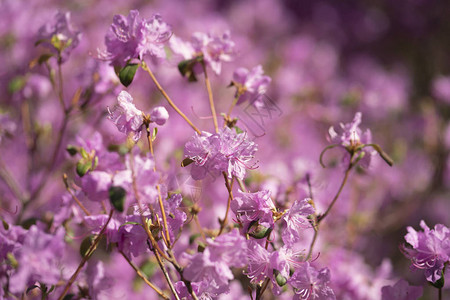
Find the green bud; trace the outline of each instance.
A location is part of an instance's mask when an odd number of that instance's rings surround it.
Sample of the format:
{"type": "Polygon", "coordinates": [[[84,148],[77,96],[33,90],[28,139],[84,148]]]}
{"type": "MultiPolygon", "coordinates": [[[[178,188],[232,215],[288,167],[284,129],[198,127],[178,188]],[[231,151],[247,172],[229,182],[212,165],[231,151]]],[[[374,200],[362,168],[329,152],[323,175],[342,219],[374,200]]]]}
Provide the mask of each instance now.
{"type": "Polygon", "coordinates": [[[253,221],[249,227],[248,232],[249,236],[250,236],[256,239],[261,239],[265,238],[269,236],[272,230],[272,228],[267,228],[261,225],[256,221],[253,221]]]}
{"type": "Polygon", "coordinates": [[[287,279],[277,270],[274,269],[273,272],[274,273],[277,284],[281,287],[285,285],[287,283],[287,279]]]}

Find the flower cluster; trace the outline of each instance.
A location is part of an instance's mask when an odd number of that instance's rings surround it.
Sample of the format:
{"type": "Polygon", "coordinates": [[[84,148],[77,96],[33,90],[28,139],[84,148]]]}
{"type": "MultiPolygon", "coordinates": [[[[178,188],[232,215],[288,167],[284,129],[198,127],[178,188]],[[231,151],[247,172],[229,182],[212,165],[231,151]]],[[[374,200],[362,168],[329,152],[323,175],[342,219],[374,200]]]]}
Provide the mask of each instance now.
{"type": "Polygon", "coordinates": [[[131,60],[136,59],[143,59],[146,54],[151,57],[160,58],[165,58],[164,43],[168,41],[172,34],[170,26],[163,22],[161,16],[156,14],[150,20],[141,19],[137,10],[132,10],[127,17],[120,15],[115,15],[111,26],[105,38],[106,51],[99,53],[101,58],[110,61],[114,65],[122,66],[131,60]]]}
{"type": "Polygon", "coordinates": [[[201,135],[195,133],[193,137],[187,142],[184,149],[185,157],[193,161],[193,165],[191,169],[191,176],[196,180],[200,180],[204,178],[209,174],[216,175],[221,172],[225,172],[229,178],[235,177],[242,180],[245,176],[246,170],[256,168],[249,164],[257,150],[257,144],[251,141],[246,133],[238,133],[232,129],[226,127],[214,134],[207,132],[202,132],[201,135]]]}

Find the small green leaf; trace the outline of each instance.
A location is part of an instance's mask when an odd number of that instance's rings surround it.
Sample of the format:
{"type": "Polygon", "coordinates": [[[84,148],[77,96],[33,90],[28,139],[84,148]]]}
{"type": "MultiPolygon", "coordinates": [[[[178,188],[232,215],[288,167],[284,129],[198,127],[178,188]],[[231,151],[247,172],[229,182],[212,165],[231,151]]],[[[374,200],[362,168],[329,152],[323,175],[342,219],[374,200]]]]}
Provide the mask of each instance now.
{"type": "Polygon", "coordinates": [[[74,298],[75,295],[73,294],[68,294],[62,299],[65,300],[72,300],[70,299],[74,298]]]}
{"type": "Polygon", "coordinates": [[[185,158],[181,163],[181,167],[185,167],[189,165],[194,162],[193,160],[189,158],[185,158]]]}
{"type": "Polygon", "coordinates": [[[287,283],[287,279],[278,271],[274,269],[273,272],[274,273],[277,284],[281,287],[285,285],[287,283]]]}
{"type": "Polygon", "coordinates": [[[197,78],[196,77],[193,69],[196,63],[197,63],[197,59],[195,58],[193,59],[185,60],[181,61],[178,65],[178,68],[181,74],[188,79],[189,82],[193,82],[197,81],[197,78]]]}
{"type": "Polygon", "coordinates": [[[88,251],[92,244],[92,240],[90,236],[89,236],[84,239],[83,240],[80,245],[79,254],[80,252],[81,257],[85,257],[87,255],[88,251]]]}
{"type": "Polygon", "coordinates": [[[7,258],[7,262],[8,260],[9,265],[11,265],[11,267],[15,269],[19,266],[18,262],[14,256],[11,252],[8,252],[6,256],[7,258]]]}
{"type": "Polygon", "coordinates": [[[88,155],[89,156],[85,149],[83,148],[79,148],[80,153],[83,158],[88,159],[88,155]]]}
{"type": "Polygon", "coordinates": [[[127,64],[125,67],[120,70],[118,75],[119,75],[120,82],[126,87],[127,87],[131,84],[133,80],[137,70],[139,66],[138,64],[127,64]]]}
{"type": "Polygon", "coordinates": [[[41,55],[38,59],[39,66],[40,65],[41,65],[46,62],[52,57],[53,57],[53,54],[49,53],[45,53],[41,55]]]}
{"type": "Polygon", "coordinates": [[[82,159],[77,163],[76,167],[76,171],[79,176],[82,177],[92,168],[92,161],[84,159],[82,159]]]}
{"type": "Polygon", "coordinates": [[[111,186],[109,189],[109,198],[111,203],[114,208],[120,212],[124,212],[124,206],[126,195],[126,190],[119,186],[111,186]]]}
{"type": "Polygon", "coordinates": [[[156,138],[156,136],[158,132],[158,128],[156,127],[153,128],[152,137],[152,143],[156,138]]]}
{"type": "Polygon", "coordinates": [[[147,260],[140,268],[143,273],[149,278],[150,278],[154,275],[158,265],[155,263],[149,260],[147,260]]]}
{"type": "Polygon", "coordinates": [[[192,245],[197,238],[201,236],[201,234],[199,233],[194,233],[196,234],[192,234],[189,238],[189,245],[192,245]]]}
{"type": "Polygon", "coordinates": [[[234,126],[236,133],[239,134],[245,132],[243,130],[236,126],[234,126]]]}
{"type": "Polygon", "coordinates": [[[76,155],[78,152],[78,147],[72,145],[68,145],[66,149],[68,153],[72,156],[76,155]]]}
{"type": "Polygon", "coordinates": [[[429,282],[431,285],[439,289],[443,288],[443,287],[445,283],[444,274],[444,270],[442,270],[441,273],[441,278],[435,282],[433,283],[434,282],[429,282]]]}
{"type": "Polygon", "coordinates": [[[25,85],[26,81],[24,77],[22,76],[18,76],[16,77],[15,77],[9,82],[8,87],[8,91],[12,94],[21,90],[25,85]]]}

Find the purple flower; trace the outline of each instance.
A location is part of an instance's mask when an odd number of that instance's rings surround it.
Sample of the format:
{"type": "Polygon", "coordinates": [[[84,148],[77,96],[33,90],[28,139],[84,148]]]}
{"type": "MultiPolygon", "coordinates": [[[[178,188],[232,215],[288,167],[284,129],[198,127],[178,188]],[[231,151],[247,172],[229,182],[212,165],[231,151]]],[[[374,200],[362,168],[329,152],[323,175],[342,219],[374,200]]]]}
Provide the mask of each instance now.
{"type": "Polygon", "coordinates": [[[117,127],[119,131],[126,134],[127,136],[131,133],[133,133],[133,140],[136,141],[140,138],[143,125],[143,112],[137,109],[133,103],[133,99],[130,94],[125,91],[121,91],[118,96],[118,100],[119,104],[114,107],[112,111],[108,109],[109,113],[108,119],[110,119],[117,127]]]}
{"type": "Polygon", "coordinates": [[[432,83],[432,92],[434,97],[447,103],[450,103],[450,76],[442,76],[435,78],[432,83]]]}
{"type": "Polygon", "coordinates": [[[300,240],[300,234],[301,230],[310,227],[310,223],[307,219],[308,216],[314,213],[314,209],[310,203],[309,205],[309,199],[305,199],[301,200],[296,200],[290,209],[284,214],[283,218],[287,225],[286,230],[283,231],[282,236],[283,241],[287,246],[291,246],[300,240]]]}
{"type": "Polygon", "coordinates": [[[160,126],[164,125],[165,124],[169,117],[169,115],[167,111],[164,107],[160,106],[156,107],[155,107],[150,114],[150,121],[155,123],[160,126]]]}
{"type": "MultiPolygon", "coordinates": [[[[178,38],[174,38],[170,44],[171,48],[175,53],[181,55],[185,60],[202,59],[218,76],[221,72],[221,68],[222,62],[227,62],[231,61],[233,56],[235,53],[234,49],[235,45],[233,41],[231,41],[229,32],[225,32],[221,37],[200,32],[197,32],[192,35],[191,42],[185,42],[178,38]]],[[[194,72],[199,73],[203,72],[201,68],[196,67],[194,72]]]]}
{"type": "Polygon", "coordinates": [[[257,107],[261,107],[261,95],[265,93],[270,82],[271,82],[271,78],[268,76],[263,76],[263,69],[261,65],[258,65],[250,71],[245,68],[238,68],[233,74],[233,83],[237,88],[237,95],[239,95],[239,99],[237,103],[238,104],[242,103],[248,100],[257,107]]]}
{"type": "MultiPolygon", "coordinates": [[[[340,145],[344,148],[350,153],[355,152],[359,145],[367,144],[371,144],[372,140],[371,133],[369,129],[363,132],[359,127],[361,123],[361,119],[362,115],[360,112],[357,112],[352,122],[345,124],[341,123],[339,128],[335,129],[332,125],[329,130],[329,140],[334,143],[340,145]]],[[[370,165],[371,157],[377,153],[372,150],[367,150],[367,148],[364,148],[358,151],[365,154],[364,155],[359,164],[367,168],[370,165]]],[[[343,158],[347,159],[348,155],[343,158]]]]}
{"type": "MultiPolygon", "coordinates": [[[[99,234],[106,223],[109,217],[108,215],[104,214],[95,215],[85,216],[84,220],[87,226],[90,230],[92,234],[96,235],[99,234]]],[[[119,241],[119,228],[121,223],[117,218],[112,218],[106,227],[105,232],[107,239],[107,243],[114,243],[119,241]]]]}
{"type": "Polygon", "coordinates": [[[44,25],[39,29],[38,38],[38,43],[39,43],[51,49],[56,54],[60,55],[61,62],[65,62],[72,51],[78,46],[81,36],[80,32],[73,29],[70,20],[70,12],[62,13],[60,12],[56,14],[54,19],[44,25]]]}
{"type": "Polygon", "coordinates": [[[382,300],[417,300],[421,296],[423,292],[423,287],[419,286],[410,286],[407,281],[403,280],[399,280],[394,286],[386,286],[382,287],[382,300]]]}
{"type": "Polygon", "coordinates": [[[208,287],[207,291],[212,294],[217,295],[228,291],[228,281],[234,278],[232,273],[225,261],[219,260],[214,256],[209,248],[207,248],[202,252],[189,256],[190,263],[184,270],[183,275],[187,280],[195,282],[204,282],[208,283],[208,287]]]}
{"type": "Polygon", "coordinates": [[[270,253],[263,247],[253,240],[249,240],[248,243],[248,249],[247,253],[248,265],[247,271],[245,274],[250,278],[252,283],[257,284],[263,281],[266,277],[273,278],[273,270],[271,267],[270,257],[270,253]]]}
{"type": "Polygon", "coordinates": [[[22,246],[11,253],[17,262],[17,266],[11,274],[9,278],[9,290],[13,293],[19,293],[24,291],[28,286],[33,285],[37,281],[49,285],[56,284],[61,278],[61,253],[64,253],[65,248],[64,237],[64,231],[61,227],[54,235],[43,232],[37,225],[32,225],[24,237],[22,241],[18,241],[22,246]]]}
{"type": "Polygon", "coordinates": [[[108,198],[108,190],[112,183],[112,175],[107,172],[101,171],[91,171],[81,178],[82,186],[83,191],[91,201],[95,201],[99,202],[103,200],[108,198]]]}
{"type": "Polygon", "coordinates": [[[273,228],[274,225],[273,214],[276,210],[276,209],[270,196],[270,191],[266,190],[253,193],[245,193],[239,190],[239,196],[234,198],[231,204],[231,209],[235,214],[238,220],[242,225],[245,233],[246,233],[255,222],[266,228],[273,228]]]}
{"type": "Polygon", "coordinates": [[[201,135],[196,134],[185,144],[185,157],[193,160],[194,164],[191,170],[191,176],[196,180],[200,180],[206,177],[208,172],[214,173],[221,172],[226,172],[229,178],[236,177],[240,179],[244,178],[246,169],[250,169],[254,167],[248,165],[257,149],[257,145],[253,142],[249,141],[246,133],[238,133],[227,127],[220,130],[219,133],[211,134],[203,131],[201,135]]]}
{"type": "Polygon", "coordinates": [[[234,230],[229,233],[221,235],[214,239],[215,240],[209,239],[207,240],[208,246],[211,252],[212,260],[217,261],[222,261],[229,266],[236,267],[243,267],[247,263],[246,256],[247,246],[246,239],[242,236],[241,236],[237,230],[234,230]]]}
{"type": "MultiPolygon", "coordinates": [[[[167,218],[167,220],[171,242],[174,242],[179,230],[184,224],[187,219],[186,213],[179,209],[179,207],[182,201],[182,197],[181,194],[174,194],[163,202],[164,207],[167,218]]],[[[162,215],[159,205],[155,205],[157,210],[159,214],[161,225],[163,222],[162,215]]]]}
{"type": "Polygon", "coordinates": [[[164,44],[170,37],[172,33],[169,25],[163,22],[159,15],[154,15],[150,20],[142,20],[139,16],[138,10],[131,10],[128,17],[121,15],[114,15],[113,22],[105,38],[106,52],[99,52],[100,58],[112,61],[112,64],[121,66],[133,59],[142,59],[147,54],[153,57],[161,58],[165,57],[164,44]]]}
{"type": "Polygon", "coordinates": [[[330,272],[328,268],[325,268],[318,270],[309,264],[309,262],[305,262],[297,268],[292,276],[287,282],[294,288],[295,294],[294,299],[311,300],[332,300],[336,299],[333,291],[328,285],[330,281],[330,272]]]}
{"type": "Polygon", "coordinates": [[[441,278],[444,264],[449,262],[450,258],[450,229],[441,224],[435,225],[434,229],[430,229],[423,220],[419,223],[423,230],[424,231],[416,231],[411,227],[407,227],[408,232],[405,236],[405,240],[411,247],[405,244],[402,248],[404,253],[407,258],[411,259],[414,268],[425,269],[425,275],[427,280],[434,283],[441,278]]]}
{"type": "Polygon", "coordinates": [[[190,263],[185,269],[183,274],[187,280],[198,282],[204,282],[208,284],[207,292],[216,296],[229,290],[228,281],[234,278],[232,273],[229,267],[243,267],[247,262],[246,258],[247,244],[245,238],[239,235],[236,230],[220,236],[214,240],[210,239],[207,240],[208,246],[204,251],[191,256],[187,255],[190,259],[190,263]]]}

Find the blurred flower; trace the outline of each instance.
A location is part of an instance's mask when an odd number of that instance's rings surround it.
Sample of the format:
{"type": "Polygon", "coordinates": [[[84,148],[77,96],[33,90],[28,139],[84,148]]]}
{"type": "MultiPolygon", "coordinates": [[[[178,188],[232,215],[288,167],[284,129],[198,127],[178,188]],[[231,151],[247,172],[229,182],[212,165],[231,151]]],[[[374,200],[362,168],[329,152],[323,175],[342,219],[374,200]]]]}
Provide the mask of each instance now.
{"type": "Polygon", "coordinates": [[[236,95],[239,96],[238,104],[242,103],[246,101],[251,101],[251,103],[257,107],[262,106],[260,96],[265,93],[270,82],[271,82],[271,78],[268,76],[264,76],[263,70],[261,65],[259,65],[250,70],[243,68],[238,68],[233,74],[233,79],[232,83],[237,87],[236,95]]]}
{"type": "Polygon", "coordinates": [[[382,300],[416,300],[422,295],[423,291],[423,287],[417,286],[410,286],[407,281],[403,280],[399,280],[394,286],[384,286],[382,289],[382,300]]]}
{"type": "Polygon", "coordinates": [[[432,83],[432,92],[433,96],[442,101],[446,103],[450,103],[450,76],[440,76],[436,78],[435,78],[432,83]]]}
{"type": "Polygon", "coordinates": [[[81,37],[81,33],[73,29],[70,20],[70,12],[62,13],[60,12],[56,14],[54,19],[44,25],[39,29],[38,36],[38,43],[50,49],[55,53],[60,55],[61,62],[66,61],[72,50],[76,48],[80,41],[81,37]]]}

